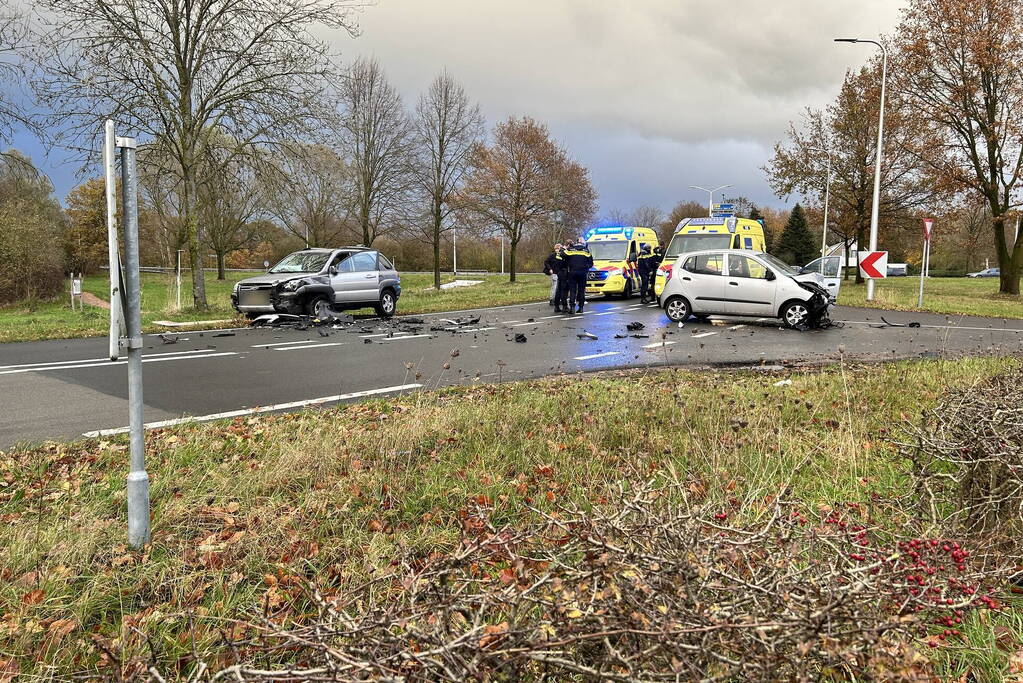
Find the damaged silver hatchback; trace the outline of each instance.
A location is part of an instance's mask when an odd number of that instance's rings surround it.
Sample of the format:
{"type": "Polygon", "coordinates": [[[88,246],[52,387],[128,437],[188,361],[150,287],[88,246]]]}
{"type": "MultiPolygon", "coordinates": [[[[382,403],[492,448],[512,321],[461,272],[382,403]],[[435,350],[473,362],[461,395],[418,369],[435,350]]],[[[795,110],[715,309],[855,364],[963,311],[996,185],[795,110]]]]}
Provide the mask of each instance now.
{"type": "Polygon", "coordinates": [[[308,248],[290,254],[262,275],[238,281],[232,293],[232,304],[235,309],[248,317],[272,313],[304,314],[325,318],[333,311],[372,307],[381,318],[394,315],[401,290],[399,275],[389,260],[377,251],[361,247],[345,247],[336,249],[308,248]]]}

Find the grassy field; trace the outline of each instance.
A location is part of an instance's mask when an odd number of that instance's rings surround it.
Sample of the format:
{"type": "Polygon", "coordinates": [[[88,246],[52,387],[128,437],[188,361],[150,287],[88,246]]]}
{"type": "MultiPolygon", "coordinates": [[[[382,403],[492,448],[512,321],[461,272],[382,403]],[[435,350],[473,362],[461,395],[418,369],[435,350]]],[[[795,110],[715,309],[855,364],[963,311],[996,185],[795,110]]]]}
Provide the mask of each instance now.
{"type": "MultiPolygon", "coordinates": [[[[153,544],[139,554],[124,548],[124,481],[127,459],[125,439],[58,444],[0,454],[0,670],[41,675],[88,673],[142,675],[150,655],[167,667],[189,667],[190,653],[215,651],[222,629],[233,629],[231,619],[269,613],[298,618],[307,608],[300,585],[309,578],[334,591],[385,568],[407,549],[443,550],[456,543],[469,505],[486,503],[495,524],[520,524],[530,516],[525,503],[549,508],[557,501],[590,501],[627,478],[671,468],[689,472],[712,499],[763,499],[786,485],[809,507],[869,499],[904,484],[899,464],[887,457],[899,424],[933,403],[945,388],[967,385],[1018,363],[1005,358],[957,361],[921,361],[793,374],[790,386],[775,386],[776,376],[754,373],[633,372],[456,389],[316,411],[189,426],[149,433],[148,445],[153,507],[153,544]],[[621,400],[626,395],[652,397],[645,401],[621,400]]],[[[1008,610],[963,625],[966,642],[934,654],[951,681],[971,670],[974,681],[1002,681],[1009,654],[989,644],[995,640],[1023,643],[1021,612],[1008,610]]]]}
{"type": "MultiPolygon", "coordinates": [[[[1023,298],[998,294],[998,278],[962,278],[930,278],[925,281],[924,310],[937,313],[1013,318],[1023,318],[1023,298]]],[[[847,281],[842,283],[839,299],[840,304],[852,306],[866,306],[879,309],[913,311],[918,310],[919,277],[896,277],[878,281],[875,292],[875,301],[865,302],[866,286],[847,281]]]]}
{"type": "MultiPolygon", "coordinates": [[[[549,280],[542,275],[521,275],[515,284],[508,283],[507,276],[491,275],[471,278],[486,280],[482,285],[443,291],[432,289],[432,275],[407,274],[402,276],[403,291],[399,303],[399,313],[424,313],[539,301],[546,298],[549,280]]],[[[109,314],[106,310],[87,306],[83,312],[71,311],[67,298],[49,302],[29,302],[0,308],[0,343],[58,338],[71,338],[103,335],[107,333],[109,314]]],[[[232,324],[245,324],[230,306],[230,295],[235,282],[254,275],[250,273],[229,272],[225,281],[219,281],[207,274],[206,286],[209,311],[198,312],[190,307],[175,311],[175,281],[169,274],[142,273],[142,291],[143,325],[146,332],[165,331],[169,328],[154,325],[155,320],[186,321],[231,319],[232,324]]],[[[83,289],[107,301],[109,284],[103,274],[86,278],[83,289]]],[[[190,302],[190,285],[186,278],[182,285],[182,303],[190,302]]],[[[448,282],[456,278],[445,274],[443,281],[448,282]]]]}

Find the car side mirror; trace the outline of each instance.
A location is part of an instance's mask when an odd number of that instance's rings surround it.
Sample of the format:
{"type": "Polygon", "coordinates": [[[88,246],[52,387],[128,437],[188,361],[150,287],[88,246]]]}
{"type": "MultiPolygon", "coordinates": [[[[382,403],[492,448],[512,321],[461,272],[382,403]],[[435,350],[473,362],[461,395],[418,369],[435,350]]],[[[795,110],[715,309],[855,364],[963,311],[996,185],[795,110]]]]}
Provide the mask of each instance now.
{"type": "Polygon", "coordinates": [[[776,277],[773,271],[768,270],[765,275],[765,279],[769,281],[772,281],[776,279],[776,277]]]}
{"type": "Polygon", "coordinates": [[[332,276],[333,276],[337,275],[338,271],[336,266],[332,265],[328,268],[328,274],[332,276]]]}

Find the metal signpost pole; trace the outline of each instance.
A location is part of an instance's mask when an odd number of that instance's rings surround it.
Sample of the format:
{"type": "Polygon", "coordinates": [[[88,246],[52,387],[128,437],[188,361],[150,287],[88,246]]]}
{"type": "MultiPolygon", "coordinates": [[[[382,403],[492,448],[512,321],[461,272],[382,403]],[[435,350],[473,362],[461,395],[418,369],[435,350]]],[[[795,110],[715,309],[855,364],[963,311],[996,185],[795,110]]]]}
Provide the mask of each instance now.
{"type": "Polygon", "coordinates": [[[453,275],[457,276],[457,228],[452,228],[453,240],[453,275]]]}
{"type": "Polygon", "coordinates": [[[143,417],[142,350],[143,344],[141,329],[137,187],[135,139],[118,138],[117,142],[121,155],[122,204],[123,208],[128,310],[127,316],[128,390],[130,437],[130,471],[127,478],[128,526],[128,542],[134,548],[140,548],[150,541],[149,496],[149,479],[145,467],[145,451],[143,417]]]}

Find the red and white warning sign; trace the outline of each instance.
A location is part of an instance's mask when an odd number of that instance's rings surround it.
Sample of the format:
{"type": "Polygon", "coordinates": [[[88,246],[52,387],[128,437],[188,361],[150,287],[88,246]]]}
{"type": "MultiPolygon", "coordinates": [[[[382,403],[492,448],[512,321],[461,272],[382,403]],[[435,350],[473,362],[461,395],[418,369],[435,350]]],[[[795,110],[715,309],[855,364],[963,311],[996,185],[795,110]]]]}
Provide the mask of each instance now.
{"type": "Polygon", "coordinates": [[[925,240],[928,241],[931,239],[931,236],[934,220],[933,218],[924,218],[923,221],[924,232],[925,240]]]}
{"type": "Polygon", "coordinates": [[[874,251],[872,252],[859,252],[858,257],[861,275],[865,278],[874,279],[887,278],[888,251],[874,251]]]}

